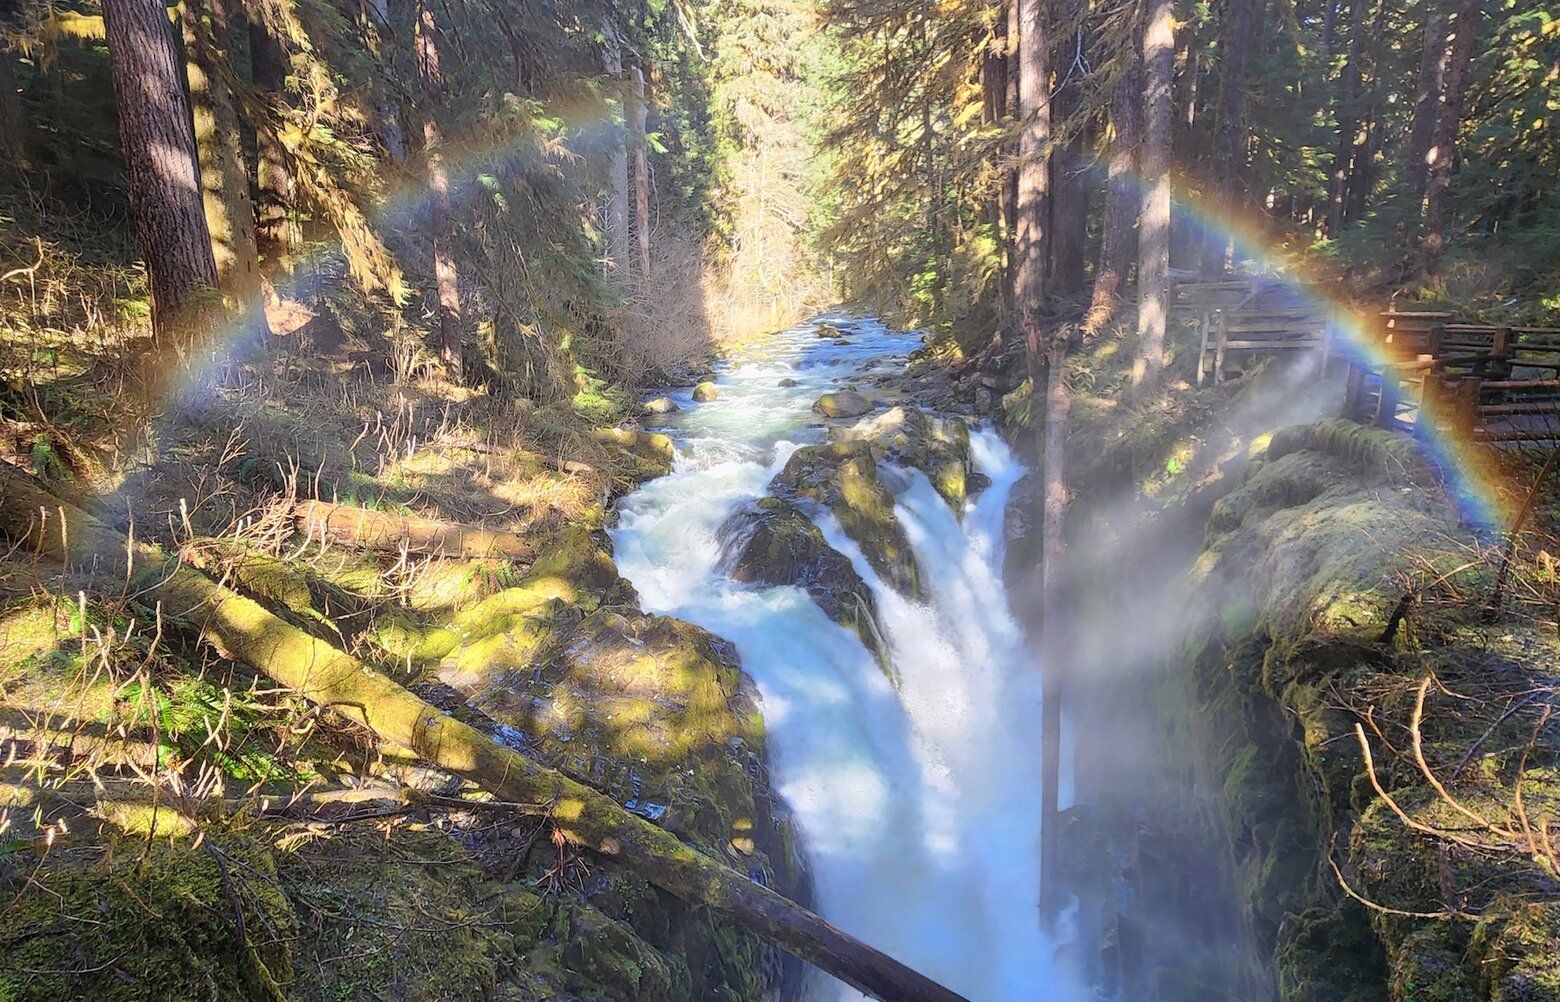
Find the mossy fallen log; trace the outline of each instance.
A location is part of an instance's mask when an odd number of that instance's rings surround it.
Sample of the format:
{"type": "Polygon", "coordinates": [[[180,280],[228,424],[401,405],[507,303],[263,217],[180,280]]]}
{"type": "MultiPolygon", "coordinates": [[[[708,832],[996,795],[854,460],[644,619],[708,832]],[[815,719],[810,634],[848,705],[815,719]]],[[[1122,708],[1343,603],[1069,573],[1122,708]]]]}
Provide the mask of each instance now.
{"type": "Polygon", "coordinates": [[[226,655],[247,664],[317,704],[330,707],[369,728],[382,739],[411,750],[435,766],[466,778],[505,802],[537,807],[566,838],[612,859],[686,902],[721,911],[759,936],[867,994],[883,999],[957,1000],[959,995],[834,927],[824,919],[684,843],[665,830],[625,810],[612,799],[493,740],[471,726],[447,716],[388,677],[147,544],[134,542],[70,503],[58,499],[31,476],[0,463],[0,532],[20,549],[91,574],[161,604],[163,614],[185,622],[226,655]]]}
{"type": "Polygon", "coordinates": [[[410,552],[448,557],[503,557],[523,561],[534,559],[536,545],[524,535],[406,515],[387,513],[345,504],[311,500],[301,502],[294,508],[294,521],[298,529],[311,538],[328,540],[342,545],[394,553],[404,549],[410,552]]]}

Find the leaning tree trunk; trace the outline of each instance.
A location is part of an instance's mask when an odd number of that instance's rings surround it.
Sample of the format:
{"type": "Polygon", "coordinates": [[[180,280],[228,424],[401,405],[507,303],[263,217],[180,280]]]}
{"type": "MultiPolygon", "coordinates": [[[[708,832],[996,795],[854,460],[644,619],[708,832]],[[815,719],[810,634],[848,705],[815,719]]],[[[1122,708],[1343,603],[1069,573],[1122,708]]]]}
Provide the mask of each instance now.
{"type": "Polygon", "coordinates": [[[1457,149],[1457,141],[1462,121],[1468,73],[1481,10],[1479,0],[1465,0],[1456,17],[1445,77],[1444,92],[1434,143],[1429,154],[1429,169],[1425,205],[1425,252],[1432,271],[1436,267],[1445,244],[1445,214],[1457,149]]]}
{"type": "Polygon", "coordinates": [[[436,313],[442,361],[450,378],[458,384],[463,378],[462,310],[458,274],[453,252],[453,231],[450,183],[444,157],[444,141],[439,118],[443,105],[444,89],[438,44],[438,29],[431,0],[417,0],[415,33],[417,65],[423,104],[423,154],[429,200],[427,214],[429,236],[432,248],[436,298],[436,313]]]}
{"type": "Polygon", "coordinates": [[[153,333],[160,340],[183,346],[191,340],[201,322],[213,319],[213,311],[201,301],[217,286],[217,273],[201,198],[201,179],[190,109],[183,84],[181,58],[173,27],[161,0],[103,0],[103,13],[120,131],[128,175],[131,205],[151,293],[153,333]]]}
{"type": "MultiPolygon", "coordinates": [[[[1257,0],[1228,0],[1220,32],[1220,75],[1216,106],[1212,156],[1214,169],[1212,198],[1218,219],[1232,219],[1238,210],[1246,156],[1245,98],[1247,73],[1257,0]]],[[[1222,226],[1210,227],[1202,249],[1201,272],[1206,277],[1217,276],[1225,271],[1229,235],[1222,226]]]]}
{"type": "Polygon", "coordinates": [[[240,121],[235,95],[229,83],[231,33],[224,0],[186,0],[185,36],[188,55],[187,72],[201,172],[203,203],[220,283],[245,315],[264,324],[255,207],[250,195],[250,179],[244,155],[240,121]]]}
{"type": "Polygon", "coordinates": [[[1134,33],[1126,61],[1113,86],[1109,118],[1112,131],[1107,191],[1099,257],[1085,329],[1086,334],[1098,333],[1113,319],[1136,249],[1136,217],[1139,198],[1134,171],[1141,138],[1141,119],[1142,75],[1134,33]]]}
{"type": "Polygon", "coordinates": [[[1167,321],[1171,209],[1170,186],[1171,131],[1171,93],[1174,51],[1173,0],[1150,0],[1144,38],[1145,104],[1145,133],[1142,157],[1144,187],[1139,238],[1138,300],[1138,342],[1131,383],[1136,390],[1151,391],[1157,388],[1164,365],[1164,345],[1167,321]]]}
{"type": "Polygon", "coordinates": [[[254,601],[169,558],[155,547],[133,541],[85,512],[47,492],[32,477],[0,463],[0,532],[21,552],[57,560],[76,570],[130,589],[174,621],[186,623],[226,656],[252,667],[319,706],[334,709],[393,745],[404,747],[436,767],[465,778],[516,809],[542,815],[567,840],[597,852],[692,905],[702,905],[726,915],[759,936],[867,994],[884,999],[957,1002],[961,997],[829,924],[825,920],[624,809],[616,801],[496,741],[429,704],[380,672],[281,619],[254,601]]]}

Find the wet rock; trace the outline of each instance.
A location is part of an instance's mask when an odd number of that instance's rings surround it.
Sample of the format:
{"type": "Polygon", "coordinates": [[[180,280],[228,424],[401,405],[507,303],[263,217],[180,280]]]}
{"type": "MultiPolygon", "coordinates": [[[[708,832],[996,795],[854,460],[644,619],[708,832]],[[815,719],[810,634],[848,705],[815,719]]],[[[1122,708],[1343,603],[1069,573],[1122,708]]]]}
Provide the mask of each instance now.
{"type": "Polygon", "coordinates": [[[830,547],[815,523],[793,502],[767,496],[736,510],[721,526],[718,533],[723,555],[717,569],[739,582],[773,585],[794,585],[803,588],[831,619],[852,630],[888,671],[887,650],[881,641],[875,602],[869,589],[847,557],[830,547]]]}
{"type": "Polygon", "coordinates": [[[913,598],[920,594],[919,571],[907,538],[894,513],[894,496],[879,480],[871,445],[863,440],[804,447],[797,450],[771,484],[771,492],[784,499],[809,501],[828,507],[846,534],[860,546],[869,564],[892,586],[913,598]]]}
{"type": "Polygon", "coordinates": [[[692,397],[695,402],[710,402],[716,400],[719,395],[719,390],[713,382],[705,381],[698,384],[693,391],[692,397]]]}
{"type": "Polygon", "coordinates": [[[675,401],[663,396],[645,402],[641,407],[646,414],[657,415],[664,415],[678,412],[680,408],[675,401]]]}
{"type": "Polygon", "coordinates": [[[818,323],[816,333],[819,338],[830,339],[841,339],[846,337],[846,333],[832,323],[818,323]]]}
{"type": "Polygon", "coordinates": [[[901,405],[847,427],[832,429],[832,437],[838,441],[866,441],[872,446],[875,457],[919,469],[925,473],[939,493],[956,512],[961,512],[969,491],[969,434],[967,425],[961,420],[934,417],[915,407],[901,405]]]}
{"type": "Polygon", "coordinates": [[[799,381],[793,378],[785,377],[778,381],[777,386],[784,388],[791,388],[799,385],[799,381]]]}
{"type": "Polygon", "coordinates": [[[872,408],[872,403],[856,391],[847,389],[822,395],[813,405],[812,411],[828,418],[847,418],[860,416],[869,412],[872,408]]]}
{"type": "Polygon", "coordinates": [[[626,428],[596,428],[591,435],[597,441],[618,446],[631,455],[643,461],[644,469],[633,471],[634,479],[649,479],[669,473],[675,454],[675,449],[670,438],[663,434],[626,428]]]}

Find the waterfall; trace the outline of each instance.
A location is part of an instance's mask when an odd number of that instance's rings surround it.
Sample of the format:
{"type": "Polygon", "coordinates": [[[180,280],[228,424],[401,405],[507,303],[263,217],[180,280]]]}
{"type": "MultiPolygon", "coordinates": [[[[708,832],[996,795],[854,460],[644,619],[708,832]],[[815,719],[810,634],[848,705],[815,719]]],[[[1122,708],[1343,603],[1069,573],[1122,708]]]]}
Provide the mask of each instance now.
{"type": "MultiPolygon", "coordinates": [[[[1052,947],[1041,934],[1038,909],[1040,788],[1039,671],[1026,655],[1023,634],[1009,610],[1001,573],[1005,508],[1023,468],[994,431],[972,432],[972,461],[991,481],[958,518],[920,471],[889,471],[888,480],[898,485],[896,510],[919,563],[927,597],[917,604],[886,586],[827,513],[816,516],[826,540],[851,560],[874,593],[899,684],[892,684],[854,633],[828,619],[801,588],[740,586],[717,572],[717,528],[736,506],[766,493],[767,484],[797,446],[824,438],[807,408],[842,379],[899,369],[915,340],[867,321],[847,343],[820,340],[807,326],[778,336],[770,358],[732,366],[719,376],[720,399],[693,407],[669,430],[680,451],[675,470],[626,499],[613,534],[618,561],[647,609],[688,619],[733,642],[761,693],[775,784],[798,818],[820,912],[835,924],[974,1000],[1061,999],[1050,972],[1052,947]]],[[[826,1000],[858,997],[831,980],[811,986],[808,998],[826,1000]]]]}

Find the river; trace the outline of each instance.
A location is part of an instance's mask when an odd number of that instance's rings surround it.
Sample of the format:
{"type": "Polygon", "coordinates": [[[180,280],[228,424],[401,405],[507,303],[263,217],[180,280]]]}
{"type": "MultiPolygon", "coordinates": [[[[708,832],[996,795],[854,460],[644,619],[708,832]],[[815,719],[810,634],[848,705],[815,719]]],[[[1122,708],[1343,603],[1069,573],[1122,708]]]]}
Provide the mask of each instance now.
{"type": "MultiPolygon", "coordinates": [[[[976,1001],[1063,998],[1050,973],[1052,948],[1041,933],[1038,910],[1040,798],[1039,673],[1008,603],[1002,576],[1004,514],[1013,488],[1025,471],[1004,442],[989,428],[972,429],[973,466],[991,480],[958,518],[919,471],[887,471],[896,491],[898,516],[912,544],[928,594],[925,604],[910,602],[882,582],[825,511],[813,515],[832,546],[849,556],[875,594],[899,685],[892,684],[853,632],[830,621],[801,588],[738,585],[719,573],[718,527],[737,505],[760,496],[796,447],[825,440],[827,430],[809,408],[821,393],[902,371],[919,338],[860,318],[848,321],[849,342],[819,337],[810,323],[776,335],[758,356],[724,366],[717,375],[718,400],[695,404],[686,390],[671,395],[682,409],[664,429],[678,447],[674,471],[625,498],[613,536],[620,569],[639,591],[645,609],[687,619],[734,643],[761,694],[775,784],[798,818],[820,913],[837,925],[976,1001]]],[[[806,997],[821,1000],[859,998],[845,986],[817,977],[806,997]]]]}

